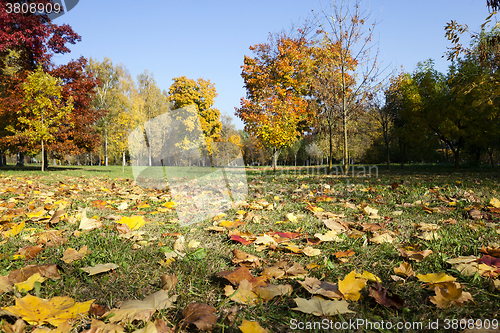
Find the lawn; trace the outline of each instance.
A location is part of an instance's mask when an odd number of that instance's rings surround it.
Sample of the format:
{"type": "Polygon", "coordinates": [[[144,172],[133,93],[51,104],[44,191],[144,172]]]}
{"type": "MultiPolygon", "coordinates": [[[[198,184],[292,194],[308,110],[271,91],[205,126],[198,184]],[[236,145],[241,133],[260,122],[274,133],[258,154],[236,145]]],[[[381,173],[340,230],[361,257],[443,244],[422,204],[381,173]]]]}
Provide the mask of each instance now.
{"type": "Polygon", "coordinates": [[[354,175],[326,175],[323,168],[281,168],[276,174],[265,168],[247,169],[249,195],[222,215],[198,223],[180,227],[169,191],[140,188],[134,180],[131,168],[92,166],[53,167],[44,174],[33,167],[0,169],[0,219],[2,236],[0,251],[1,328],[7,332],[102,332],[154,332],[195,331],[199,328],[216,332],[259,332],[257,326],[272,332],[321,332],[342,330],[348,332],[438,331],[461,332],[480,324],[487,328],[498,328],[500,296],[499,270],[500,264],[500,180],[496,169],[485,167],[465,168],[455,172],[451,167],[414,165],[389,172],[382,167],[367,169],[356,167],[354,175]],[[94,274],[86,272],[88,267],[99,268],[98,264],[114,264],[111,269],[94,274]],[[56,306],[59,295],[79,303],[72,307],[56,306]]]}

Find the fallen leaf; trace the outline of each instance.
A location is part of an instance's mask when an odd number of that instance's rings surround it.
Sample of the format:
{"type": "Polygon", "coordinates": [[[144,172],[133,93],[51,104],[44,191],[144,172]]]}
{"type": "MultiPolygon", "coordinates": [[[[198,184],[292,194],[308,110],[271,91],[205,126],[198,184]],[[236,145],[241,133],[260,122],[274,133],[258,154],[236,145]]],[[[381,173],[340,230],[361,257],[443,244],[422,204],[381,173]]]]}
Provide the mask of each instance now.
{"type": "Polygon", "coordinates": [[[252,284],[253,287],[261,286],[265,286],[266,282],[265,281],[269,278],[266,276],[262,276],[256,277],[252,276],[250,272],[247,267],[241,266],[232,271],[223,271],[216,274],[218,276],[224,278],[228,281],[235,286],[239,286],[240,282],[244,280],[252,284]]]}
{"type": "Polygon", "coordinates": [[[343,297],[342,293],[338,289],[337,284],[321,281],[315,278],[306,277],[304,281],[297,281],[308,291],[314,295],[321,295],[333,299],[340,299],[343,297]]]}
{"type": "Polygon", "coordinates": [[[86,230],[92,230],[98,228],[99,228],[103,225],[102,224],[99,220],[88,218],[87,217],[86,213],[86,209],[84,209],[81,214],[82,215],[81,220],[79,227],[79,229],[86,230]]]}
{"type": "Polygon", "coordinates": [[[25,222],[23,220],[21,223],[17,224],[9,230],[4,232],[3,233],[3,234],[5,238],[9,238],[14,236],[18,234],[23,230],[25,226],[25,222]]]}
{"type": "Polygon", "coordinates": [[[91,252],[87,250],[87,246],[85,244],[80,250],[76,251],[75,249],[71,248],[65,249],[67,250],[63,253],[63,257],[62,260],[66,263],[68,264],[73,262],[74,261],[81,259],[91,252]]]}
{"type": "Polygon", "coordinates": [[[92,320],[91,325],[89,330],[82,332],[83,333],[125,333],[125,329],[124,328],[121,324],[107,323],[107,324],[94,318],[92,318],[92,320]]]}
{"type": "Polygon", "coordinates": [[[436,296],[430,296],[430,301],[435,304],[440,308],[446,308],[452,305],[460,306],[464,303],[468,301],[473,301],[471,294],[468,292],[463,292],[462,287],[460,284],[452,282],[446,282],[444,285],[435,287],[436,296]]]}
{"type": "Polygon", "coordinates": [[[355,313],[347,308],[349,304],[344,300],[325,300],[320,297],[316,296],[308,300],[301,298],[296,298],[293,300],[297,303],[297,307],[291,309],[307,313],[312,314],[316,316],[331,316],[339,314],[350,313],[355,313]]]}
{"type": "Polygon", "coordinates": [[[260,267],[260,262],[259,258],[253,255],[247,253],[238,249],[233,249],[233,255],[236,257],[232,259],[233,264],[237,264],[248,267],[260,267]]]}
{"type": "Polygon", "coordinates": [[[24,320],[20,318],[15,323],[11,325],[7,321],[3,321],[2,325],[0,327],[5,333],[23,333],[25,332],[26,324],[24,320]]]}
{"type": "Polygon", "coordinates": [[[25,292],[29,291],[33,289],[36,282],[37,282],[43,283],[46,279],[45,277],[41,277],[39,273],[36,273],[31,276],[25,281],[13,284],[19,291],[23,291],[24,290],[25,292]]]}
{"type": "Polygon", "coordinates": [[[441,272],[439,273],[432,273],[423,275],[421,274],[417,274],[416,277],[421,281],[425,283],[428,283],[432,285],[441,283],[452,282],[453,282],[457,279],[453,277],[444,273],[445,272],[441,272]]]}
{"type": "Polygon", "coordinates": [[[245,319],[243,319],[242,324],[238,327],[241,331],[243,333],[266,333],[270,332],[268,330],[261,327],[258,322],[253,321],[249,321],[245,319]]]}
{"type": "Polygon", "coordinates": [[[178,281],[178,280],[177,276],[173,274],[171,275],[163,274],[160,279],[161,283],[162,289],[167,291],[168,292],[172,291],[175,287],[178,281]]]}
{"type": "Polygon", "coordinates": [[[272,299],[277,296],[281,296],[289,294],[293,291],[292,286],[288,284],[286,285],[268,285],[263,287],[259,286],[253,289],[253,292],[260,298],[265,301],[268,301],[272,299]]]}
{"type": "Polygon", "coordinates": [[[261,275],[264,276],[277,279],[286,278],[302,278],[306,276],[308,272],[301,265],[297,263],[293,263],[291,266],[287,261],[279,261],[281,262],[276,262],[273,266],[267,267],[262,271],[261,275]]]}
{"type": "Polygon", "coordinates": [[[136,215],[128,217],[123,216],[120,220],[116,221],[116,223],[123,224],[127,225],[128,226],[130,230],[136,230],[143,226],[146,223],[143,216],[139,216],[136,215]]]}
{"type": "Polygon", "coordinates": [[[395,267],[394,270],[395,274],[408,277],[415,276],[415,273],[412,268],[410,263],[404,262],[402,262],[399,267],[395,267]]]}
{"type": "Polygon", "coordinates": [[[56,280],[61,278],[56,264],[48,264],[46,265],[29,265],[22,269],[14,270],[9,273],[8,278],[11,283],[16,283],[25,281],[31,276],[38,273],[43,277],[49,278],[53,280],[56,280]]]}
{"type": "Polygon", "coordinates": [[[416,260],[414,261],[419,262],[432,253],[433,253],[432,250],[415,251],[407,250],[400,248],[398,250],[401,256],[402,256],[411,260],[416,260]]]}
{"type": "Polygon", "coordinates": [[[108,263],[106,264],[98,264],[92,267],[93,266],[90,266],[82,268],[81,269],[86,272],[89,273],[89,277],[90,275],[94,275],[111,270],[113,270],[119,267],[118,265],[112,263],[108,263]]]}
{"type": "Polygon", "coordinates": [[[134,320],[139,320],[147,322],[157,310],[172,308],[174,303],[177,299],[177,295],[169,296],[168,292],[164,290],[160,290],[146,297],[142,300],[130,300],[122,302],[118,309],[112,309],[105,314],[106,317],[112,313],[115,314],[108,319],[113,323],[120,322],[130,322],[134,320]]]}
{"type": "Polygon", "coordinates": [[[397,308],[402,309],[404,305],[404,301],[397,295],[389,292],[378,282],[373,286],[369,286],[369,296],[373,297],[376,301],[378,303],[388,308],[392,306],[397,308]]]}
{"type": "Polygon", "coordinates": [[[360,279],[356,278],[356,272],[352,271],[342,280],[339,279],[338,286],[340,291],[345,299],[348,300],[358,301],[361,296],[360,290],[366,286],[367,279],[360,279]]]}
{"type": "Polygon", "coordinates": [[[242,304],[250,305],[254,305],[258,303],[259,298],[256,293],[252,291],[254,287],[250,282],[246,280],[241,280],[238,287],[235,291],[231,285],[227,285],[224,290],[225,290],[225,295],[235,302],[242,304]]]}
{"type": "Polygon", "coordinates": [[[28,294],[22,298],[15,297],[15,306],[7,307],[4,309],[22,318],[30,324],[33,325],[50,324],[57,327],[69,319],[75,319],[79,314],[83,314],[88,312],[94,300],[90,300],[82,303],[79,303],[68,297],[55,297],[48,300],[42,299],[28,294]]]}
{"type": "Polygon", "coordinates": [[[369,240],[372,242],[377,244],[388,243],[392,243],[394,242],[394,238],[388,233],[385,233],[381,234],[377,234],[369,240]]]}
{"type": "Polygon", "coordinates": [[[217,321],[217,316],[213,313],[217,311],[214,307],[206,304],[192,302],[183,310],[182,314],[184,317],[179,324],[181,329],[186,329],[192,325],[196,326],[199,330],[206,331],[211,331],[214,327],[217,321]]]}

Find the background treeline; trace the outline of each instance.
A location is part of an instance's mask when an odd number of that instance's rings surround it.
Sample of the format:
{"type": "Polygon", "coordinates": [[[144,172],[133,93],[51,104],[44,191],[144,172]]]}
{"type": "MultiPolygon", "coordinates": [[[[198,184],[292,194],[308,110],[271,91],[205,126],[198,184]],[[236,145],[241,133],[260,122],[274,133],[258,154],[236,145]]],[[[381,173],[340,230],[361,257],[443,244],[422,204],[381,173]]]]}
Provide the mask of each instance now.
{"type": "MultiPolygon", "coordinates": [[[[373,25],[359,3],[355,1],[316,14],[300,28],[270,35],[267,41],[250,47],[253,55],[244,57],[241,76],[247,93],[234,113],[245,123],[245,130],[237,130],[229,117],[213,107],[217,94],[214,83],[202,78],[175,77],[168,90],[162,90],[148,70],[133,78],[124,65],[117,65],[107,58],[102,60],[81,58],[56,67],[51,60],[53,54],[69,52],[68,44],[79,42],[80,36],[67,25],[56,26],[47,17],[1,13],[0,22],[0,166],[8,162],[43,161],[46,166],[49,159],[61,164],[129,165],[132,161],[127,140],[134,129],[141,128],[147,138],[151,129],[144,125],[161,115],[180,116],[175,110],[189,109],[197,115],[205,141],[199,148],[202,159],[190,156],[187,144],[171,163],[177,165],[226,163],[241,150],[246,165],[313,165],[341,163],[347,168],[350,163],[396,163],[453,163],[457,169],[463,162],[498,164],[500,160],[499,84],[500,32],[497,25],[491,28],[484,24],[480,33],[472,34],[472,45],[466,49],[458,43],[466,29],[452,21],[445,30],[454,46],[448,54],[451,64],[447,73],[436,72],[432,59],[419,63],[414,72],[383,73],[373,41],[373,25]]],[[[161,165],[157,157],[162,146],[147,142],[148,148],[140,159],[142,165],[161,165]]],[[[190,128],[198,121],[187,117],[182,126],[190,128]]]]}

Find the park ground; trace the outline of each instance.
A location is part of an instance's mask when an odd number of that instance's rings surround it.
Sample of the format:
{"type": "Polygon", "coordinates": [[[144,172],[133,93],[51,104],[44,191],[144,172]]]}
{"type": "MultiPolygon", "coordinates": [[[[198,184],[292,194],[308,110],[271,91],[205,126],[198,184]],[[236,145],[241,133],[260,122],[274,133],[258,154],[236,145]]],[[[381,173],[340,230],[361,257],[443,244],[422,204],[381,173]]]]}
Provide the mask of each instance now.
{"type": "MultiPolygon", "coordinates": [[[[386,323],[403,323],[401,331],[438,331],[463,332],[477,324],[498,328],[500,296],[499,270],[500,264],[500,178],[496,169],[489,167],[471,167],[455,171],[452,166],[412,165],[390,171],[381,166],[357,176],[326,175],[314,168],[290,168],[273,173],[269,168],[247,169],[249,192],[247,198],[221,216],[182,227],[175,216],[175,205],[167,191],[145,189],[138,186],[129,167],[122,173],[121,167],[60,166],[43,173],[30,166],[20,169],[12,168],[0,169],[0,218],[2,237],[0,244],[0,284],[1,328],[7,332],[18,319],[11,314],[19,300],[31,295],[43,299],[66,296],[77,302],[94,301],[89,313],[80,314],[68,322],[30,316],[29,309],[20,310],[18,325],[30,333],[35,326],[46,332],[58,326],[78,333],[102,325],[124,332],[166,332],[195,331],[199,328],[220,332],[258,332],[257,326],[272,332],[295,332],[304,325],[304,332],[338,331],[334,326],[359,320],[360,325],[342,330],[354,332],[391,332],[386,323]],[[117,316],[118,307],[131,300],[144,300],[142,312],[133,307],[117,316]],[[113,269],[92,275],[81,268],[114,263],[113,269]],[[18,283],[29,278],[27,271],[40,273],[42,278],[29,287],[18,283]],[[30,265],[56,265],[56,272],[47,273],[43,266],[38,270],[26,269],[30,265]],[[152,294],[163,297],[161,305],[144,305],[152,294]],[[207,305],[193,308],[193,302],[207,305]],[[156,331],[150,325],[156,320],[156,331]]],[[[26,306],[36,306],[37,302],[29,301],[26,306]]]]}

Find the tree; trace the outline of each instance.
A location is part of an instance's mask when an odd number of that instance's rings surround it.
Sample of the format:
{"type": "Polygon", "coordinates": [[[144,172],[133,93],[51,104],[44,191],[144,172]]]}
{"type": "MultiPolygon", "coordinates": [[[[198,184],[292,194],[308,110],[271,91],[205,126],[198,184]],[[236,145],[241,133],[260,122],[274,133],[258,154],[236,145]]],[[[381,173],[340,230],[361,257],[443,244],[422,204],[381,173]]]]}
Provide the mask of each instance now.
{"type": "MultiPolygon", "coordinates": [[[[46,15],[36,15],[29,13],[11,13],[1,10],[0,15],[0,79],[0,132],[0,147],[15,152],[28,152],[28,144],[24,137],[14,133],[20,133],[22,125],[17,118],[18,113],[23,109],[24,98],[22,85],[30,74],[40,66],[47,73],[54,77],[62,79],[64,85],[62,92],[63,99],[69,100],[70,95],[74,97],[74,108],[69,121],[61,125],[57,134],[53,134],[56,139],[49,144],[49,149],[54,152],[68,152],[75,153],[82,150],[91,149],[98,138],[92,128],[95,121],[94,116],[101,116],[87,111],[96,82],[92,77],[82,73],[87,61],[82,57],[65,65],[54,67],[51,62],[53,54],[64,54],[70,51],[67,44],[74,44],[82,39],[73,31],[69,25],[55,25],[46,15]],[[5,131],[6,124],[12,125],[17,132],[5,131]],[[75,127],[68,126],[70,121],[75,127]]],[[[0,0],[0,5],[3,9],[10,1],[0,0]]],[[[51,0],[40,0],[36,4],[49,4],[51,0]]],[[[28,4],[36,1],[29,0],[28,4]]]]}
{"type": "Polygon", "coordinates": [[[174,83],[170,86],[167,99],[172,105],[173,109],[179,109],[190,105],[194,106],[199,117],[199,120],[204,137],[204,147],[212,163],[212,149],[215,147],[211,144],[216,141],[220,136],[222,127],[219,110],[213,107],[214,101],[217,96],[215,85],[209,81],[199,77],[197,80],[189,79],[184,76],[173,78],[174,83]]]}
{"type": "Polygon", "coordinates": [[[349,167],[348,130],[349,124],[354,118],[358,105],[362,105],[368,96],[370,96],[375,82],[380,74],[377,53],[374,57],[371,52],[373,47],[372,40],[375,23],[367,28],[369,16],[361,10],[361,0],[356,0],[352,3],[343,1],[339,4],[335,1],[330,3],[330,12],[324,9],[315,17],[322,31],[323,44],[330,48],[331,61],[326,61],[327,65],[337,63],[340,70],[338,75],[333,75],[331,79],[325,81],[327,85],[332,85],[332,80],[339,82],[338,92],[332,93],[336,100],[336,104],[328,106],[333,110],[337,106],[342,121],[343,139],[343,155],[345,175],[349,167]]]}
{"type": "MultiPolygon", "coordinates": [[[[138,76],[138,92],[141,99],[140,114],[141,122],[148,124],[144,130],[149,140],[157,139],[158,143],[163,140],[158,136],[165,133],[154,132],[154,129],[148,125],[153,125],[152,119],[166,112],[170,109],[170,105],[167,104],[167,98],[158,87],[153,74],[149,74],[147,70],[138,76]]],[[[152,156],[160,156],[158,151],[153,152],[153,148],[161,148],[161,146],[148,141],[148,162],[149,166],[153,165],[152,156]]]]}
{"type": "Polygon", "coordinates": [[[95,110],[103,110],[107,111],[106,115],[100,119],[100,123],[99,126],[102,130],[104,138],[104,162],[105,166],[108,166],[108,130],[111,123],[117,115],[111,111],[118,97],[116,96],[119,94],[118,87],[120,76],[120,67],[115,67],[109,58],[105,57],[102,62],[98,62],[91,58],[86,70],[99,80],[99,85],[95,90],[95,96],[93,103],[95,110]]]}
{"type": "MultiPolygon", "coordinates": [[[[61,121],[66,120],[73,108],[71,97],[65,102],[62,95],[62,81],[43,72],[43,70],[40,66],[36,71],[29,75],[26,81],[23,85],[24,95],[23,112],[18,112],[19,116],[19,121],[24,129],[16,134],[28,137],[27,140],[30,145],[36,142],[41,144],[41,148],[42,156],[45,156],[44,151],[44,143],[55,140],[54,134],[57,133],[58,127],[61,121]]],[[[45,172],[45,162],[43,157],[42,162],[41,170],[45,172]]],[[[18,132],[11,126],[7,128],[13,132],[18,132]]]]}
{"type": "Polygon", "coordinates": [[[245,55],[242,74],[247,92],[246,97],[241,99],[241,107],[236,109],[235,114],[244,121],[246,131],[257,138],[267,147],[272,150],[272,167],[275,172],[280,151],[293,144],[302,133],[311,127],[313,116],[311,104],[307,97],[310,93],[311,72],[313,68],[312,52],[304,30],[298,30],[299,37],[290,37],[283,33],[275,36],[270,35],[268,43],[259,44],[249,48],[257,55],[253,58],[245,55]]]}

